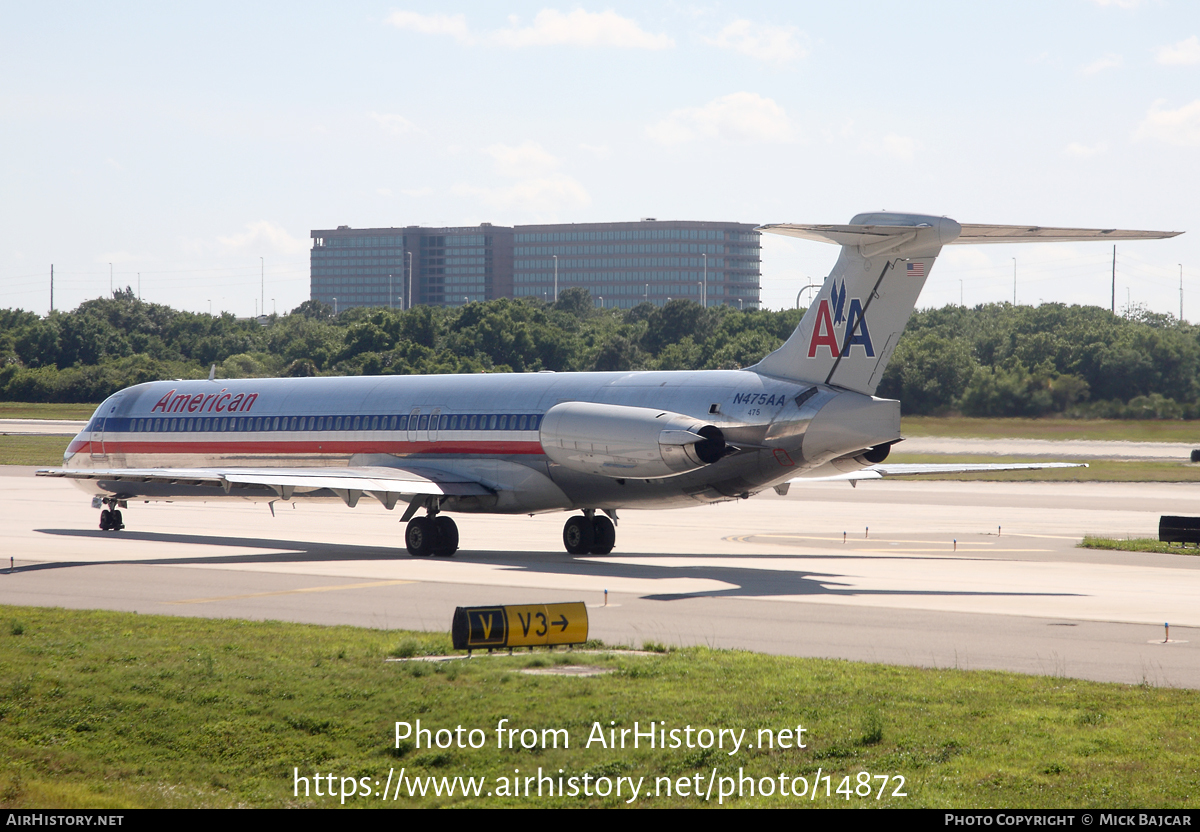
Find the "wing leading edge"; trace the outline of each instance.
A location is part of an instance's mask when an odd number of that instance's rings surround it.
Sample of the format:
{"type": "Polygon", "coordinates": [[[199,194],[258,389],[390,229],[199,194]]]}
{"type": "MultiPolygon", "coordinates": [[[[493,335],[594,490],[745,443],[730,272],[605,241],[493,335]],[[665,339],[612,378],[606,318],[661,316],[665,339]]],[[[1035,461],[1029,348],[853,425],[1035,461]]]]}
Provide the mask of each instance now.
{"type": "Polygon", "coordinates": [[[459,479],[434,471],[385,467],[289,469],[284,468],[106,469],[42,469],[35,473],[40,476],[119,483],[155,483],[169,485],[219,486],[229,493],[236,487],[262,488],[272,491],[282,500],[288,500],[298,493],[304,494],[324,490],[332,491],[352,507],[364,492],[376,497],[390,509],[400,496],[482,496],[494,493],[479,482],[459,479]]]}

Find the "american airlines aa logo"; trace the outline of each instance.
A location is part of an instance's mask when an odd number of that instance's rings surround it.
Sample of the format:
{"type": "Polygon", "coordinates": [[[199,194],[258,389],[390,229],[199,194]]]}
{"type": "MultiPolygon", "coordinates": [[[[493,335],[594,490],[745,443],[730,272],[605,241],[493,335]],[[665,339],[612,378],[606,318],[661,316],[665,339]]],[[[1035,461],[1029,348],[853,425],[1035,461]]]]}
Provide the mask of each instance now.
{"type": "Polygon", "coordinates": [[[854,345],[862,345],[867,358],[875,355],[860,298],[850,299],[847,310],[847,291],[844,280],[840,286],[836,283],[832,287],[829,299],[819,300],[815,322],[808,349],[808,358],[815,357],[819,346],[829,347],[832,357],[849,356],[854,345]]]}

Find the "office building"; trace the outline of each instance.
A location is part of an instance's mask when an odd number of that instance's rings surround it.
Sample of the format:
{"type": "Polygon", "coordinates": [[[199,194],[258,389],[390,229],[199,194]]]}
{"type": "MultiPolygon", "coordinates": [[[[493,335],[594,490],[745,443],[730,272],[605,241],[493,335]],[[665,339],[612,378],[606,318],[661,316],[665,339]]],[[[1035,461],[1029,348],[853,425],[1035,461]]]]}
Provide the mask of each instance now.
{"type": "Polygon", "coordinates": [[[727,304],[749,309],[758,307],[760,270],[759,233],[752,224],[644,219],[638,222],[514,226],[426,227],[314,230],[311,257],[311,297],[341,309],[357,306],[455,305],[504,297],[537,297],[549,302],[565,288],[583,287],[605,308],[630,308],[647,301],[660,306],[671,298],[688,298],[710,306],[727,304]]]}

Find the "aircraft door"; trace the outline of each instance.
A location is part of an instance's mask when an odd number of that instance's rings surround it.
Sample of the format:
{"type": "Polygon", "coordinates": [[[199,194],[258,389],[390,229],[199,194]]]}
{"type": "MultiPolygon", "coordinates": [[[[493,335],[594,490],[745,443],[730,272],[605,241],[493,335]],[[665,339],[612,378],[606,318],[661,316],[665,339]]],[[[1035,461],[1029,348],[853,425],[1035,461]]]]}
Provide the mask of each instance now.
{"type": "Polygon", "coordinates": [[[419,441],[419,435],[418,426],[421,408],[413,408],[410,413],[408,421],[408,442],[415,442],[419,441]]]}
{"type": "Polygon", "coordinates": [[[107,453],[105,445],[106,424],[114,413],[121,397],[115,396],[108,401],[103,413],[97,417],[91,433],[90,441],[91,459],[107,459],[107,453]]]}

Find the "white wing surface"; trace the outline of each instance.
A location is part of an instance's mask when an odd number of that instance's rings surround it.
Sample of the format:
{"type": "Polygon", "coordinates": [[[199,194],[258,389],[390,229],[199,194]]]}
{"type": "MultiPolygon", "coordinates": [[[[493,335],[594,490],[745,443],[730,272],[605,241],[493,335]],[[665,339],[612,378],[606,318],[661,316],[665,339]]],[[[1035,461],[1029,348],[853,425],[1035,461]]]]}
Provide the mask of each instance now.
{"type": "Polygon", "coordinates": [[[822,482],[876,480],[888,477],[930,474],[976,473],[983,472],[1083,467],[1089,467],[1084,463],[1045,462],[1047,463],[977,463],[973,464],[937,463],[924,464],[912,463],[879,464],[848,473],[815,477],[802,477],[793,478],[788,482],[822,482]]]}
{"type": "Polygon", "coordinates": [[[295,494],[325,490],[332,491],[352,506],[363,493],[372,494],[391,509],[398,496],[411,495],[457,496],[484,495],[494,493],[478,482],[460,479],[440,472],[411,468],[373,467],[296,469],[278,468],[230,468],[61,469],[42,469],[35,473],[40,476],[118,483],[122,482],[220,486],[228,493],[235,487],[258,487],[272,491],[281,499],[288,500],[295,494]]]}

